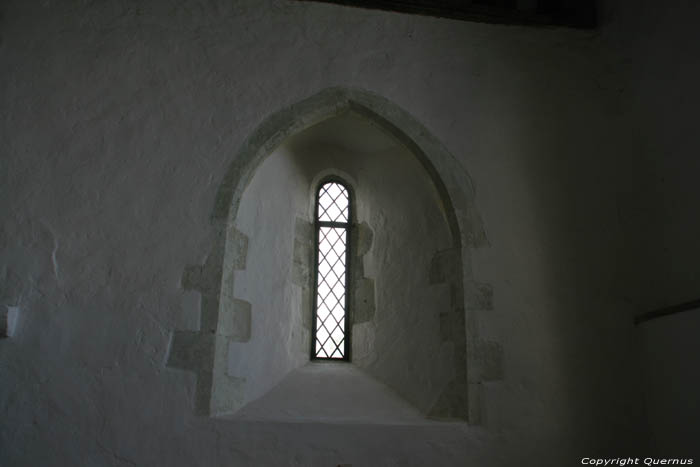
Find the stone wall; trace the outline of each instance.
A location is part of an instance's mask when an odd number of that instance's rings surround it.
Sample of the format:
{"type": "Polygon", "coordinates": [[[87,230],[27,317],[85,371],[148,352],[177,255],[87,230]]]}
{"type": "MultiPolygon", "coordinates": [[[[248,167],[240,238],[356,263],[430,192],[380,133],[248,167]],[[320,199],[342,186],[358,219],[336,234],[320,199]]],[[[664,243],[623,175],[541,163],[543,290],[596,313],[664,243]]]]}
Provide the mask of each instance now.
{"type": "MultiPolygon", "coordinates": [[[[568,465],[580,455],[628,452],[646,447],[647,432],[632,316],[644,309],[696,298],[697,202],[693,104],[697,99],[697,62],[691,24],[676,28],[677,21],[697,17],[693,5],[675,1],[659,15],[654,8],[611,2],[599,32],[489,25],[290,1],[72,2],[6,1],[1,8],[0,181],[2,306],[20,307],[12,337],[0,339],[0,463],[11,465],[381,465],[568,465]],[[420,123],[411,138],[428,135],[471,177],[452,201],[473,203],[454,210],[461,222],[472,222],[477,207],[483,231],[463,240],[465,298],[472,289],[475,302],[465,302],[465,326],[482,367],[468,394],[478,394],[479,427],[446,424],[438,427],[239,423],[200,416],[237,390],[237,380],[226,381],[221,396],[198,398],[200,381],[216,378],[166,366],[170,357],[186,363],[203,357],[224,363],[232,336],[214,336],[193,354],[172,354],[178,332],[217,329],[221,299],[196,278],[235,269],[236,256],[210,255],[239,234],[226,223],[233,197],[224,192],[265,119],[329,88],[364,89],[392,103],[420,123]]],[[[442,316],[442,336],[449,340],[454,319],[442,316]]],[[[247,314],[243,302],[233,302],[230,318],[247,314]]]]}

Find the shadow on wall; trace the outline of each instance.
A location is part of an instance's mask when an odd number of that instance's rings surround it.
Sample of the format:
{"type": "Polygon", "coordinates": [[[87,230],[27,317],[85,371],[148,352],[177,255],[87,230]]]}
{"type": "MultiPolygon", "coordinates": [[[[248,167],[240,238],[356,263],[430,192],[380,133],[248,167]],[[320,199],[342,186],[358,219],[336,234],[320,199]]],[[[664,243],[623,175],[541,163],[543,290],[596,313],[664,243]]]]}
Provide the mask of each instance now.
{"type": "Polygon", "coordinates": [[[700,433],[697,423],[700,418],[700,405],[697,398],[700,393],[700,374],[697,370],[700,353],[700,342],[697,337],[700,326],[700,309],[696,308],[688,311],[650,320],[640,324],[638,330],[644,368],[644,386],[646,397],[647,414],[651,431],[651,448],[656,455],[672,453],[676,456],[686,456],[691,457],[697,453],[697,440],[700,433]]]}

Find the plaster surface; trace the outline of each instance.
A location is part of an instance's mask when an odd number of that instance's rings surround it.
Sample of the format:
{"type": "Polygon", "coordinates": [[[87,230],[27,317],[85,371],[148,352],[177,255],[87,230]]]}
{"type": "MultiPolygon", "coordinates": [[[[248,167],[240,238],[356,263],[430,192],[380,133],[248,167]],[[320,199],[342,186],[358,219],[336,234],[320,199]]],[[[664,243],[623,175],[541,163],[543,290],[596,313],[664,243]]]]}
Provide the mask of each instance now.
{"type": "MultiPolygon", "coordinates": [[[[103,466],[328,465],[572,465],[583,455],[646,451],[650,437],[633,316],[644,311],[697,298],[698,216],[696,112],[698,99],[697,3],[603,1],[601,29],[591,32],[486,25],[301,2],[265,1],[40,2],[7,0],[2,5],[0,44],[0,147],[0,279],[2,306],[20,307],[14,335],[0,340],[0,464],[16,466],[98,465],[103,466]],[[194,279],[215,269],[212,244],[224,244],[211,223],[225,219],[230,207],[218,191],[251,135],[269,116],[330,88],[364,89],[388,100],[422,123],[413,134],[429,133],[472,178],[453,201],[477,206],[483,234],[464,241],[463,255],[475,290],[483,290],[477,309],[465,311],[465,328],[485,344],[484,355],[502,354],[500,379],[481,378],[473,390],[480,395],[481,427],[300,424],[236,422],[197,415],[197,374],[166,365],[176,330],[201,333],[217,327],[206,310],[220,299],[182,277],[194,279]]],[[[242,268],[241,256],[232,253],[231,264],[242,268]]],[[[242,241],[235,230],[220,231],[242,241]]],[[[471,220],[469,208],[456,213],[471,220]]]]}
{"type": "Polygon", "coordinates": [[[291,372],[275,387],[261,398],[249,404],[232,416],[228,416],[231,420],[276,421],[290,423],[346,423],[403,425],[426,424],[431,423],[423,414],[388,388],[365,374],[353,364],[328,362],[316,363],[312,362],[291,372]]]}
{"type": "Polygon", "coordinates": [[[302,326],[301,292],[291,279],[296,219],[300,214],[304,214],[308,205],[308,189],[302,174],[292,159],[281,153],[278,157],[270,157],[260,167],[242,197],[235,227],[245,233],[249,240],[245,268],[234,272],[233,296],[242,298],[251,304],[251,315],[250,336],[247,341],[229,342],[226,374],[246,381],[241,386],[243,393],[240,403],[245,404],[261,396],[280,381],[288,372],[308,361],[308,350],[310,346],[310,335],[302,326]]]}

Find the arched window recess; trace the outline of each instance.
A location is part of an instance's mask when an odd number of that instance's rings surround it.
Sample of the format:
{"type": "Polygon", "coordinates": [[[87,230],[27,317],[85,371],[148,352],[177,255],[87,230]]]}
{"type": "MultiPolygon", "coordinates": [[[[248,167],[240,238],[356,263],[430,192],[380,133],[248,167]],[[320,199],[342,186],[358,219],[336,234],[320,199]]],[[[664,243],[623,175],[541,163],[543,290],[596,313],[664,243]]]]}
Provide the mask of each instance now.
{"type": "Polygon", "coordinates": [[[316,191],[315,216],[315,271],[311,360],[349,360],[349,352],[348,289],[349,232],[351,225],[351,197],[347,184],[339,178],[334,177],[323,180],[316,191]]]}

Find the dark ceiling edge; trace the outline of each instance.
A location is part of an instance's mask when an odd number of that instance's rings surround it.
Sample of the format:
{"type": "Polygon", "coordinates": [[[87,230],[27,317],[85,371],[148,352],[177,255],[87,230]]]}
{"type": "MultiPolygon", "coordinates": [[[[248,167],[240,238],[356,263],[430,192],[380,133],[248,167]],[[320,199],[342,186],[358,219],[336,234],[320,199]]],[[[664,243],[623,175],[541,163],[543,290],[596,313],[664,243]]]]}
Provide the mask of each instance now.
{"type": "Polygon", "coordinates": [[[592,1],[589,10],[582,13],[569,11],[560,13],[556,15],[548,15],[491,7],[481,7],[477,5],[468,5],[460,7],[447,7],[436,5],[428,5],[411,1],[391,0],[291,0],[293,1],[304,2],[325,3],[358,8],[388,11],[474,22],[509,25],[517,25],[543,27],[568,27],[580,29],[595,29],[597,25],[596,7],[592,1]]]}

